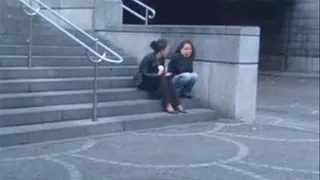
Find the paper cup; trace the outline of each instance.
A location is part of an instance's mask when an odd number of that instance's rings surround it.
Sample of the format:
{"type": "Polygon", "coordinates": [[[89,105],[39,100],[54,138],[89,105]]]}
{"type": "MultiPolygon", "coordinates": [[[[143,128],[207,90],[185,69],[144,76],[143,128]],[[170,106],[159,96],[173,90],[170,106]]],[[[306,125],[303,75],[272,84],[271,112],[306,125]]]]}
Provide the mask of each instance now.
{"type": "Polygon", "coordinates": [[[164,66],[160,65],[158,67],[158,71],[162,73],[164,70],[164,66]]]}

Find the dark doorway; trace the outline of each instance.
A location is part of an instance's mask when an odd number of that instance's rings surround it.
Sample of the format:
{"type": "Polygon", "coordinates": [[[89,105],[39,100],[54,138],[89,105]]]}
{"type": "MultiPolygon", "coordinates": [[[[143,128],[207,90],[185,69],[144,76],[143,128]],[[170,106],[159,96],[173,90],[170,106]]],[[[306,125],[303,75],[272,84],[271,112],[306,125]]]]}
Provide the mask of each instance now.
{"type": "MultiPolygon", "coordinates": [[[[151,21],[151,24],[172,24],[205,25],[260,25],[261,20],[272,19],[281,17],[282,10],[281,5],[279,0],[277,1],[243,0],[231,1],[233,0],[201,0],[201,3],[193,0],[143,0],[143,2],[156,9],[157,14],[154,20],[151,21]]],[[[143,22],[128,12],[124,10],[124,24],[142,24],[143,22]]],[[[140,6],[130,0],[123,0],[123,3],[134,9],[139,13],[144,14],[144,9],[140,6]]]]}

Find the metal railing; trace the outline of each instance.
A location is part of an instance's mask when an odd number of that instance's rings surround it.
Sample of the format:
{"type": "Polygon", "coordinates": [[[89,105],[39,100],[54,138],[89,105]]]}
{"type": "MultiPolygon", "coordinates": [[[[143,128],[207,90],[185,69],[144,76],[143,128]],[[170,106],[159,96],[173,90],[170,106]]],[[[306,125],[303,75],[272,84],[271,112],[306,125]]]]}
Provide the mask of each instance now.
{"type": "Polygon", "coordinates": [[[19,0],[22,5],[23,5],[23,9],[28,16],[29,14],[30,20],[29,34],[28,45],[29,49],[28,54],[28,63],[29,67],[32,67],[32,41],[33,27],[32,29],[33,16],[38,15],[50,23],[58,29],[80,45],[86,50],[86,54],[89,60],[94,63],[94,81],[93,94],[94,98],[93,107],[93,115],[92,120],[97,122],[97,111],[98,105],[97,90],[98,86],[97,73],[97,63],[104,61],[115,63],[120,63],[123,61],[123,57],[101,42],[99,39],[92,36],[56,12],[48,6],[39,0],[19,0]],[[93,41],[95,45],[95,50],[88,45],[72,34],[55,22],[41,12],[41,9],[45,9],[56,17],[69,25],[85,36],[89,39],[93,41]],[[113,59],[106,57],[108,51],[109,52],[118,59],[113,59]],[[104,52],[102,55],[98,53],[99,48],[103,48],[104,52]],[[89,54],[90,53],[96,57],[96,59],[92,58],[89,54]],[[30,11],[32,12],[28,12],[27,7],[30,11]]]}
{"type": "Polygon", "coordinates": [[[129,12],[145,22],[145,25],[149,25],[148,24],[149,19],[153,19],[156,15],[156,11],[152,8],[149,6],[138,0],[131,0],[134,2],[138,4],[144,8],[145,10],[145,16],[143,16],[127,6],[122,3],[122,5],[123,9],[127,10],[129,12]],[[148,13],[151,12],[151,15],[148,13]]]}

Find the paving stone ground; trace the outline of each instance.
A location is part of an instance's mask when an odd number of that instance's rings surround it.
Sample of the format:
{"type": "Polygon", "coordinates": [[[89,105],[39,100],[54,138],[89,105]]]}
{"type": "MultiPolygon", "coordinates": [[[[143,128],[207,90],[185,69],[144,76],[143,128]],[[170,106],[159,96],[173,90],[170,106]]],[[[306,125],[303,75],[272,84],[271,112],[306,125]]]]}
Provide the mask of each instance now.
{"type": "Polygon", "coordinates": [[[314,79],[280,78],[260,77],[257,123],[251,124],[221,120],[217,122],[182,125],[148,130],[66,141],[37,144],[0,149],[0,180],[319,180],[319,82],[314,79]]]}

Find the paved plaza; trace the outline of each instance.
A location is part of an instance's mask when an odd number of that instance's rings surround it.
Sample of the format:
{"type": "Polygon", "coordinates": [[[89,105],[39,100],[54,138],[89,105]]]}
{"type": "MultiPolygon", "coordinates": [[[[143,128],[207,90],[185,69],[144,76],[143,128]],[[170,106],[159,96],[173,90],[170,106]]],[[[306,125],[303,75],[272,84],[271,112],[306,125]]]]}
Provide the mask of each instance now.
{"type": "Polygon", "coordinates": [[[156,129],[152,129],[135,132],[129,132],[74,140],[13,147],[0,149],[0,180],[319,180],[319,81],[315,79],[286,78],[265,76],[260,78],[257,120],[254,124],[221,119],[217,122],[203,123],[174,126],[156,129]]]}

